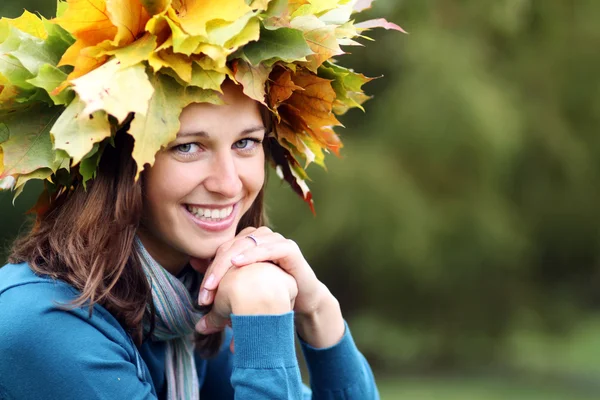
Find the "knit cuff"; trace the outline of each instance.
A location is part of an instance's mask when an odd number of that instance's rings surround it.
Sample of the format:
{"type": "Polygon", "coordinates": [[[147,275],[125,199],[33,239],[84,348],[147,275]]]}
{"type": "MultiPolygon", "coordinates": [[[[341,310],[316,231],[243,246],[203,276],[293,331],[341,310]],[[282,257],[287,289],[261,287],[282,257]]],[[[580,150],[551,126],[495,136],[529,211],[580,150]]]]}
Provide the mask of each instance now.
{"type": "Polygon", "coordinates": [[[310,376],[311,388],[318,390],[341,390],[351,386],[356,383],[363,380],[363,364],[362,357],[358,350],[352,337],[347,323],[345,321],[345,332],[341,340],[333,346],[326,348],[315,348],[311,346],[299,337],[299,341],[306,361],[310,376]]]}
{"type": "Polygon", "coordinates": [[[234,348],[233,366],[239,368],[267,369],[296,367],[298,365],[294,343],[294,313],[290,312],[282,315],[267,315],[247,316],[231,315],[232,326],[233,330],[234,348]]]}

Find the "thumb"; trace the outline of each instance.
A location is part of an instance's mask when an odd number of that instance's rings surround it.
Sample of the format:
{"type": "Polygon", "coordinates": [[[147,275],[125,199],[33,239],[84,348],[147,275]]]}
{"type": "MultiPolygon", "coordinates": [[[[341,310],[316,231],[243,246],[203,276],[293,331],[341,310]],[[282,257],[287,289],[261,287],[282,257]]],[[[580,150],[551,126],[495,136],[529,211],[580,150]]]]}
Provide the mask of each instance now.
{"type": "Polygon", "coordinates": [[[202,334],[209,334],[218,332],[223,330],[228,323],[229,319],[222,316],[213,310],[200,319],[200,321],[196,324],[195,328],[198,333],[202,334]]]}

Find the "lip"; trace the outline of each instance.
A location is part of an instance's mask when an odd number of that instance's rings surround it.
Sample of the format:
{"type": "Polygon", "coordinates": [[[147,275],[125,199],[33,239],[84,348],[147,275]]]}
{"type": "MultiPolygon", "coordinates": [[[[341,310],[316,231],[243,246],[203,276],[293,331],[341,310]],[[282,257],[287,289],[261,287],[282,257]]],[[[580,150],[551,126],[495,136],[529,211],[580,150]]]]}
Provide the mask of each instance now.
{"type": "Polygon", "coordinates": [[[193,214],[187,210],[186,205],[182,205],[183,210],[186,215],[190,218],[195,225],[202,229],[206,231],[213,232],[218,232],[226,230],[230,228],[233,224],[236,219],[237,214],[240,206],[241,201],[237,201],[239,202],[233,204],[221,206],[222,205],[216,206],[215,205],[209,206],[205,206],[193,205],[193,206],[212,209],[225,208],[233,205],[233,210],[231,214],[226,218],[220,221],[216,222],[203,221],[198,218],[193,214]]]}

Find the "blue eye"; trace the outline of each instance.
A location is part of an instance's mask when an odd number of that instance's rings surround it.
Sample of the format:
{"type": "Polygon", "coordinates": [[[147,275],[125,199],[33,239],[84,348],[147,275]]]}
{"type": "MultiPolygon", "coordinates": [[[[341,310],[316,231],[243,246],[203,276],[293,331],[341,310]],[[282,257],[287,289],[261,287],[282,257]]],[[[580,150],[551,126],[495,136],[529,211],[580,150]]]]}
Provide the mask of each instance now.
{"type": "Polygon", "coordinates": [[[236,149],[243,150],[250,150],[257,146],[257,145],[261,143],[260,140],[255,139],[251,138],[246,138],[248,139],[242,139],[234,143],[233,147],[236,149]]]}
{"type": "Polygon", "coordinates": [[[179,152],[180,153],[185,154],[192,153],[194,149],[194,146],[197,147],[199,146],[193,143],[186,143],[184,144],[183,144],[175,146],[175,150],[179,152]]]}
{"type": "Polygon", "coordinates": [[[249,139],[244,139],[237,141],[234,145],[234,147],[238,149],[242,149],[246,148],[250,141],[249,139]]]}

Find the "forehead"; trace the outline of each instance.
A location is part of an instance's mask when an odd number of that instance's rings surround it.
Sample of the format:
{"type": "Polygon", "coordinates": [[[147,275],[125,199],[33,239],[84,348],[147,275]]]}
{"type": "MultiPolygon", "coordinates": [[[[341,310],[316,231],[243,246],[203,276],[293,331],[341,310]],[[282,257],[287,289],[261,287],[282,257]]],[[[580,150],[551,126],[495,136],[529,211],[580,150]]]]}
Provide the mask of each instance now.
{"type": "Polygon", "coordinates": [[[229,130],[239,132],[258,125],[263,125],[259,104],[255,101],[243,94],[241,87],[231,83],[223,85],[223,93],[221,96],[225,104],[221,105],[217,105],[208,103],[193,103],[184,108],[181,114],[180,119],[181,126],[179,133],[209,132],[217,130],[220,132],[229,130]]]}

